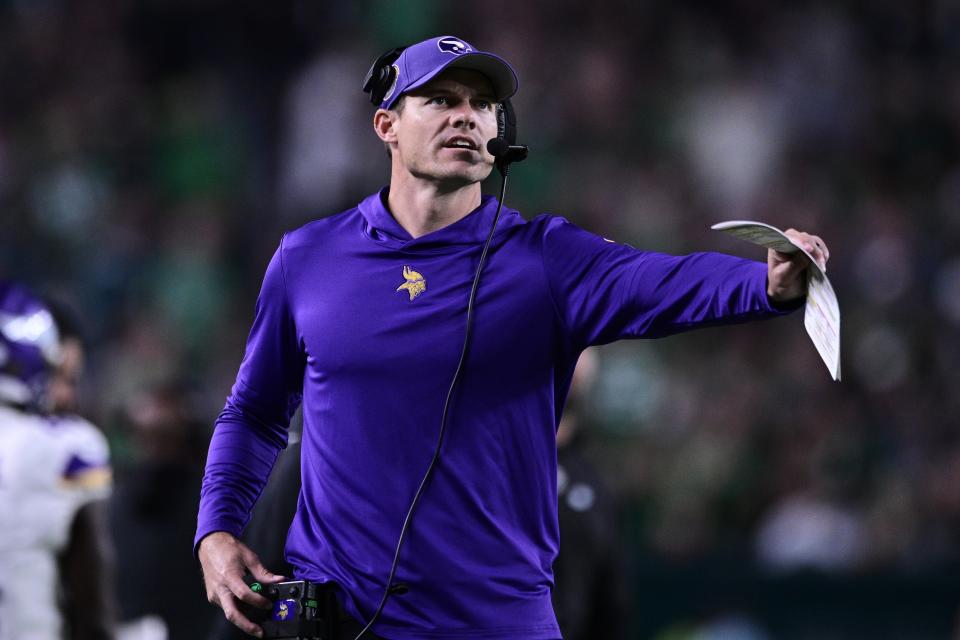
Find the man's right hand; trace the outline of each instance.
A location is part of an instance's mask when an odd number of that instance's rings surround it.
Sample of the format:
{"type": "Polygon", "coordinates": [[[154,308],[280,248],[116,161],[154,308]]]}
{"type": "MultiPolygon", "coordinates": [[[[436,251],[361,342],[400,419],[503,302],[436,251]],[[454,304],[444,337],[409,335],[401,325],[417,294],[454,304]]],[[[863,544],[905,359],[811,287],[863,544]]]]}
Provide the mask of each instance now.
{"type": "Polygon", "coordinates": [[[268,609],[273,605],[268,599],[254,592],[243,580],[243,576],[249,572],[258,582],[266,584],[281,582],[287,579],[267,570],[253,551],[230,534],[222,531],[213,533],[203,538],[198,549],[198,555],[202,568],[208,601],[221,607],[227,620],[248,634],[262,638],[263,630],[240,612],[238,600],[259,608],[268,609]]]}

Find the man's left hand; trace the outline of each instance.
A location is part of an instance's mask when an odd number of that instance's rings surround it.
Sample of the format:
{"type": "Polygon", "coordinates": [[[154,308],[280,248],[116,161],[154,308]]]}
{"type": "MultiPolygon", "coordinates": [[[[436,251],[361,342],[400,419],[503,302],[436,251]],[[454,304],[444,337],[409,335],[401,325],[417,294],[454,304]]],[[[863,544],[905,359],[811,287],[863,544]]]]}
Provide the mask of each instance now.
{"type": "MultiPolygon", "coordinates": [[[[768,254],[768,285],[767,294],[774,302],[783,303],[803,296],[806,292],[806,282],[805,273],[809,265],[809,260],[803,252],[784,253],[769,249],[768,254]]],[[[820,237],[792,229],[785,230],[785,234],[795,244],[806,250],[816,261],[821,268],[826,272],[826,264],[829,258],[829,249],[820,237]]]]}

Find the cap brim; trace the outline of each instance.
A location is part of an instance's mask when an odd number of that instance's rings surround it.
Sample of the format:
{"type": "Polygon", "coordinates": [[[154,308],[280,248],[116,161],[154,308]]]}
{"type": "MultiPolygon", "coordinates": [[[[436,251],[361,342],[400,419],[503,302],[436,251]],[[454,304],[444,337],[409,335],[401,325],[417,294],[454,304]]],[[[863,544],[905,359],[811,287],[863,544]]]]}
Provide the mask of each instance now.
{"type": "Polygon", "coordinates": [[[475,52],[456,56],[447,63],[439,67],[412,83],[404,89],[402,93],[407,93],[426,84],[446,69],[455,68],[474,70],[483,74],[491,81],[497,101],[512,97],[518,91],[518,80],[515,72],[507,62],[498,56],[484,52],[475,52]]]}

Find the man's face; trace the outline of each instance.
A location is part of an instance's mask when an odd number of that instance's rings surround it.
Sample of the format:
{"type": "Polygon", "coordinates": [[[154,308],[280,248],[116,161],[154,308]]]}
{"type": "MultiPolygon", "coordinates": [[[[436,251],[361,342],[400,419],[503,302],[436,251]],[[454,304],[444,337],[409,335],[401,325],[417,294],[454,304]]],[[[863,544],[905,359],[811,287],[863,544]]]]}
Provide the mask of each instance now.
{"type": "Polygon", "coordinates": [[[49,400],[52,410],[56,413],[72,413],[79,410],[79,386],[84,364],[84,350],[81,342],[74,338],[65,338],[61,344],[62,360],[52,375],[48,388],[49,400]]]}
{"type": "Polygon", "coordinates": [[[415,177],[442,182],[453,188],[482,181],[492,171],[493,159],[486,151],[486,142],[497,134],[494,92],[488,79],[479,72],[462,69],[447,69],[424,86],[406,93],[402,109],[393,112],[392,132],[394,163],[398,162],[415,177]]]}

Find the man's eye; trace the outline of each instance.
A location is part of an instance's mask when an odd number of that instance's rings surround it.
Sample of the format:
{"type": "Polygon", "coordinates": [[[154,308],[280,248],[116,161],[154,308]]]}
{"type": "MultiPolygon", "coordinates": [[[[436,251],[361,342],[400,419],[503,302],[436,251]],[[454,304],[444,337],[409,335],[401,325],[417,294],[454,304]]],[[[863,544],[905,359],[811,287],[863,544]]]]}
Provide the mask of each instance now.
{"type": "Polygon", "coordinates": [[[483,110],[487,110],[491,109],[492,105],[489,101],[482,100],[477,102],[477,105],[479,109],[483,110]]]}
{"type": "Polygon", "coordinates": [[[448,101],[446,97],[442,96],[432,97],[428,102],[428,104],[446,105],[448,101]]]}

